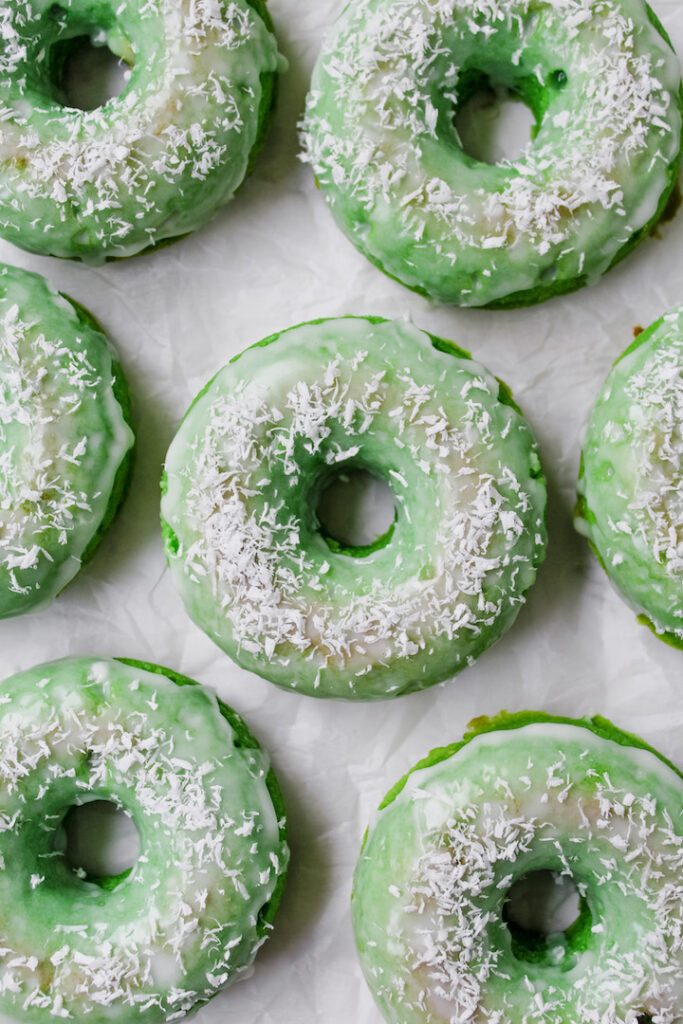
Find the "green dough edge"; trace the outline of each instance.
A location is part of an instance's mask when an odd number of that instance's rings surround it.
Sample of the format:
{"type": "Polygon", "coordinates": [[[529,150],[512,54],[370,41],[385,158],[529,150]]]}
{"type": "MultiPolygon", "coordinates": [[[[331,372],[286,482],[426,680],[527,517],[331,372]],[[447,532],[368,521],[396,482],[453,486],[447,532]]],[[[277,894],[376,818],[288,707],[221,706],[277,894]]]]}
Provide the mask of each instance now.
{"type": "MultiPolygon", "coordinates": [[[[585,728],[601,738],[613,741],[622,746],[645,750],[653,754],[683,780],[683,771],[679,770],[673,763],[648,743],[636,735],[622,730],[605,717],[599,715],[580,719],[549,714],[543,712],[525,711],[513,713],[504,711],[492,717],[484,716],[472,720],[464,734],[463,739],[447,746],[435,748],[404,775],[388,792],[378,807],[379,811],[390,805],[402,791],[413,773],[422,769],[431,767],[451,757],[478,736],[488,733],[522,728],[533,723],[570,725],[585,728]]],[[[362,848],[364,848],[368,833],[366,832],[362,848]]]]}

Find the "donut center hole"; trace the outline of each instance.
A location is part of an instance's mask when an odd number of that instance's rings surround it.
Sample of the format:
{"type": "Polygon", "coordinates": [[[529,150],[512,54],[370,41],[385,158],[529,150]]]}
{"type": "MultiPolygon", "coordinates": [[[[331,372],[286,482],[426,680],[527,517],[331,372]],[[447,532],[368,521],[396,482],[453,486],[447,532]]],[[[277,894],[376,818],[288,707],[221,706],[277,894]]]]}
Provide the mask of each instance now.
{"type": "Polygon", "coordinates": [[[541,870],[531,872],[517,880],[508,891],[503,906],[502,918],[510,934],[512,953],[518,960],[553,966],[568,970],[574,966],[580,954],[588,948],[592,937],[592,918],[587,902],[571,879],[553,870],[541,870]]]}
{"type": "Polygon", "coordinates": [[[506,161],[513,162],[520,157],[532,137],[536,122],[535,115],[521,97],[506,87],[485,81],[479,84],[457,109],[454,118],[455,129],[464,152],[476,161],[493,165],[506,161]]]}
{"type": "Polygon", "coordinates": [[[360,549],[377,546],[383,539],[389,540],[395,523],[396,511],[393,493],[387,482],[362,467],[347,468],[336,471],[327,481],[318,499],[316,514],[321,531],[330,546],[336,549],[360,549]]]}
{"type": "Polygon", "coordinates": [[[544,936],[566,931],[577,921],[580,913],[580,898],[578,890],[574,882],[566,876],[550,870],[540,870],[528,874],[517,880],[507,893],[504,915],[506,922],[528,932],[534,932],[544,936]]]}
{"type": "Polygon", "coordinates": [[[63,821],[66,845],[64,853],[66,862],[73,872],[85,880],[104,882],[112,882],[132,868],[140,855],[140,836],[130,815],[114,803],[104,800],[96,800],[70,808],[63,821]]]}
{"type": "Polygon", "coordinates": [[[113,53],[108,47],[102,34],[80,36],[70,40],[68,53],[64,60],[61,85],[66,105],[71,108],[89,111],[102,107],[111,99],[118,97],[123,91],[130,75],[130,70],[126,63],[113,53]]]}
{"type": "MultiPolygon", "coordinates": [[[[76,110],[96,110],[121,94],[126,87],[131,74],[131,67],[109,48],[107,30],[73,21],[69,11],[58,4],[53,4],[47,14],[59,27],[59,36],[49,49],[49,72],[52,82],[53,98],[63,106],[76,110]]],[[[122,46],[126,41],[117,36],[122,46]]]]}

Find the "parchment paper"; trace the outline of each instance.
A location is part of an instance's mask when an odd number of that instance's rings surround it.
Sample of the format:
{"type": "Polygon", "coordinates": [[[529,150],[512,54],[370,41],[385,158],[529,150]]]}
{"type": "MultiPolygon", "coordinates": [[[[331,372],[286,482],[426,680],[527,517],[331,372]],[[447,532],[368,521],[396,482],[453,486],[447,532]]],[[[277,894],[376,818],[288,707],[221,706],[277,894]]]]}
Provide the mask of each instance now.
{"type": "MultiPolygon", "coordinates": [[[[108,329],[120,352],[135,396],[139,450],[132,491],[121,515],[93,562],[47,612],[0,623],[0,673],[3,677],[42,661],[73,654],[121,655],[160,662],[212,686],[241,713],[271,754],[289,807],[292,853],[290,880],[273,937],[259,955],[254,976],[215,998],[195,1019],[202,1024],[381,1024],[356,964],[349,920],[349,889],[361,838],[372,810],[393,782],[431,748],[458,739],[472,716],[526,708],[573,715],[601,713],[642,736],[683,765],[679,739],[683,725],[683,655],[653,638],[614,593],[584,541],[574,533],[571,519],[581,434],[590,408],[614,358],[630,343],[634,325],[646,326],[683,296],[683,213],[595,287],[526,311],[492,312],[438,308],[385,278],[360,256],[335,227],[307,168],[297,161],[296,125],[321,37],[342,6],[342,0],[270,0],[278,35],[291,69],[282,79],[277,121],[256,170],[233,203],[203,232],[157,254],[96,269],[27,255],[3,242],[0,259],[39,271],[92,310],[108,329]],[[287,693],[235,667],[186,617],[166,571],[158,527],[158,484],[164,453],[192,396],[228,358],[265,335],[308,318],[347,314],[409,315],[418,326],[457,341],[511,386],[538,436],[549,484],[550,555],[512,632],[455,681],[415,696],[370,706],[331,704],[287,693]]],[[[678,51],[683,54],[683,7],[678,0],[654,0],[678,51]]]]}

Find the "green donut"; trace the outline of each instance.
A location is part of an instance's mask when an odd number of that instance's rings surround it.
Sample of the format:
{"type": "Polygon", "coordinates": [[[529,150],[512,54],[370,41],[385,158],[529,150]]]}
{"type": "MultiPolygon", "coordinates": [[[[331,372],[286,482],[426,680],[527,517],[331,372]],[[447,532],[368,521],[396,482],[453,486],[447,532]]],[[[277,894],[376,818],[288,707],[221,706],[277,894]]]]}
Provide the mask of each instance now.
{"type": "Polygon", "coordinates": [[[349,317],[304,324],[262,341],[226,366],[196,399],[167,453],[161,517],[171,574],[191,618],[238,663],[277,684],[312,696],[378,700],[418,690],[445,680],[469,664],[512,625],[545,553],[545,484],[530,429],[504,387],[490,373],[451,343],[432,337],[405,322],[349,317]],[[395,500],[395,522],[386,535],[369,548],[348,548],[325,537],[316,514],[319,496],[339,468],[361,467],[390,484],[395,500]]]}
{"type": "Polygon", "coordinates": [[[282,798],[267,758],[240,719],[210,691],[158,666],[104,659],[68,658],[13,676],[0,685],[0,906],[13,910],[0,916],[0,1009],[16,1019],[41,1024],[61,1018],[94,1024],[171,1021],[179,1018],[246,973],[270,929],[282,889],[288,858],[282,798]],[[140,837],[140,856],[131,870],[112,879],[93,879],[67,866],[63,820],[72,806],[103,799],[115,803],[132,816],[140,837]]]}
{"type": "Polygon", "coordinates": [[[596,281],[648,234],[661,215],[677,178],[681,148],[681,71],[668,37],[643,0],[357,0],[345,7],[316,64],[302,128],[303,158],[313,167],[324,196],[339,226],[370,261],[410,288],[439,301],[466,306],[510,307],[535,303],[596,281]],[[508,88],[530,106],[536,121],[533,137],[517,160],[486,165],[465,153],[453,122],[456,112],[484,82],[508,88]]]}
{"type": "Polygon", "coordinates": [[[121,367],[104,333],[84,308],[54,290],[43,277],[0,264],[0,619],[46,606],[68,584],[94,552],[122,502],[130,476],[134,438],[130,423],[130,395],[121,367]]]}
{"type": "Polygon", "coordinates": [[[277,73],[283,67],[263,0],[213,0],[209,3],[174,0],[9,0],[4,6],[0,49],[0,235],[30,252],[95,262],[129,256],[201,228],[234,193],[243,180],[264,137],[272,107],[277,73]],[[128,81],[121,95],[92,112],[70,108],[62,90],[62,76],[69,53],[85,35],[108,47],[131,67],[128,81]]]}
{"type": "Polygon", "coordinates": [[[363,973],[386,1020],[394,1024],[676,1024],[683,1013],[683,904],[681,893],[683,854],[683,776],[655,750],[601,718],[579,720],[526,713],[476,721],[464,741],[432,752],[386,796],[366,836],[356,871],[352,904],[353,925],[363,973]],[[545,936],[507,920],[506,897],[515,882],[534,872],[550,870],[573,880],[581,900],[578,920],[566,931],[545,936]]]}
{"type": "Polygon", "coordinates": [[[576,528],[587,537],[617,591],[660,638],[683,650],[683,306],[678,306],[644,331],[616,362],[591,413],[581,460],[576,528]]]}

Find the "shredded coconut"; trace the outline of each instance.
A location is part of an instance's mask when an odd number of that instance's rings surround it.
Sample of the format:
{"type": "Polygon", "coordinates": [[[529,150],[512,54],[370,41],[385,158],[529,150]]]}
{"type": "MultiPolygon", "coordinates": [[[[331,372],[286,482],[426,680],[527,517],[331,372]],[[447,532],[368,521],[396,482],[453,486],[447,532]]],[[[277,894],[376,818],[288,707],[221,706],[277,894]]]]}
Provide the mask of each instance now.
{"type": "Polygon", "coordinates": [[[637,480],[634,484],[634,494],[629,504],[633,531],[652,552],[654,557],[674,580],[683,581],[683,335],[675,335],[667,344],[656,348],[641,371],[630,378],[624,392],[631,399],[632,443],[638,447],[640,458],[637,480]]]}
{"type": "Polygon", "coordinates": [[[7,4],[0,17],[0,152],[4,200],[0,209],[0,228],[60,255],[84,254],[96,259],[99,251],[127,256],[154,242],[187,231],[202,223],[241,183],[259,127],[260,75],[277,71],[279,58],[273,35],[247,0],[148,0],[141,4],[123,0],[103,37],[134,66],[123,96],[89,112],[66,108],[46,93],[42,99],[29,87],[36,70],[50,60],[50,47],[70,25],[69,5],[65,3],[60,18],[47,12],[43,3],[7,4]],[[184,218],[178,212],[178,201],[186,192],[194,197],[184,218]],[[221,169],[221,183],[216,182],[216,170],[221,169]]]}
{"type": "Polygon", "coordinates": [[[17,593],[29,593],[29,588],[17,580],[16,571],[35,569],[43,559],[53,560],[45,545],[67,545],[72,531],[77,527],[80,513],[91,511],[91,494],[73,486],[74,468],[79,466],[88,449],[89,438],[69,430],[70,416],[77,423],[76,413],[87,394],[101,386],[101,378],[89,362],[83,349],[69,346],[42,333],[38,321],[30,323],[20,318],[17,305],[12,305],[0,314],[0,526],[0,567],[6,572],[10,589],[17,593]]]}

